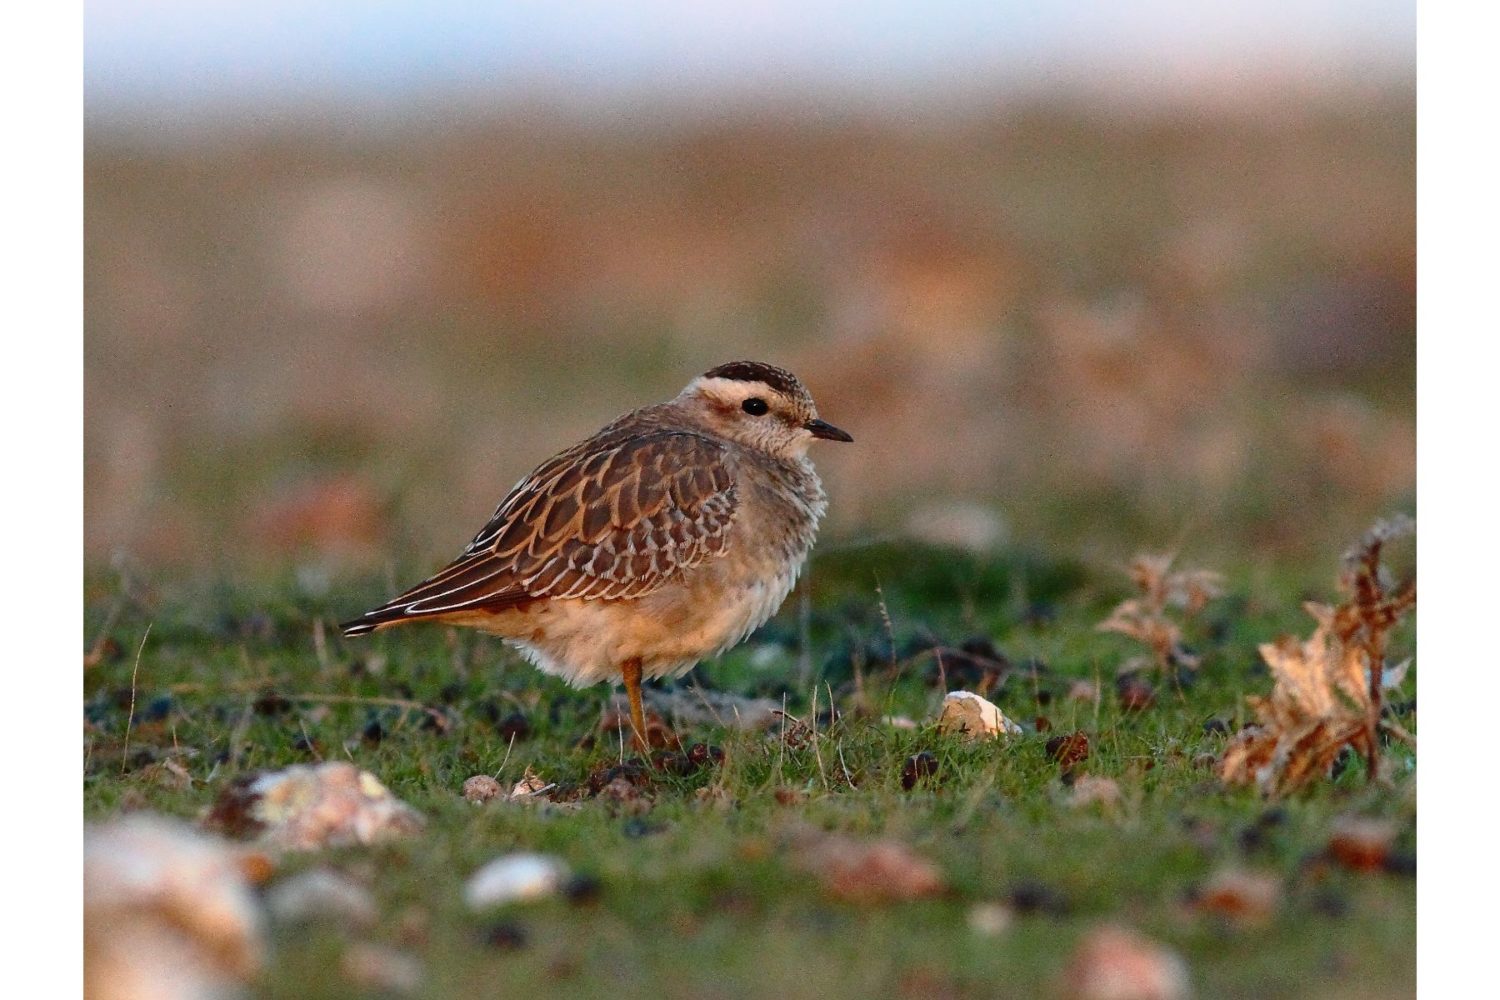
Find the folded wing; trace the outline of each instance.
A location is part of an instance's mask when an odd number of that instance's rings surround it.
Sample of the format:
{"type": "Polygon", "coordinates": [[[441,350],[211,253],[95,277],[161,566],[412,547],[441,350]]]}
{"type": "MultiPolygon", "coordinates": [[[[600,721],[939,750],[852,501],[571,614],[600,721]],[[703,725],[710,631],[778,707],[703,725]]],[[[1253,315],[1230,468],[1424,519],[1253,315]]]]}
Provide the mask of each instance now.
{"type": "Polygon", "coordinates": [[[361,635],[387,624],[477,610],[501,610],[541,598],[627,599],[647,595],[686,569],[725,552],[738,500],[725,446],[692,432],[662,430],[625,439],[595,438],[543,464],[515,488],[458,559],[427,580],[343,627],[344,635],[361,635]]]}

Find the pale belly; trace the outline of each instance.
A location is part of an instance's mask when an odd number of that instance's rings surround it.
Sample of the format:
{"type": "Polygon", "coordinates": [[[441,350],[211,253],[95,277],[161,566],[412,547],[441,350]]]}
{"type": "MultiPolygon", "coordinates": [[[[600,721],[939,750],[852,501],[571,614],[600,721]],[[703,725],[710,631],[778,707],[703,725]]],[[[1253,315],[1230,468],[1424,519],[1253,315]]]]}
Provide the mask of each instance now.
{"type": "Polygon", "coordinates": [[[614,601],[564,599],[541,602],[525,610],[463,622],[502,636],[545,673],[561,676],[576,686],[620,680],[620,663],[639,657],[645,678],[680,675],[700,661],[726,651],[766,621],[779,608],[795,584],[802,562],[767,573],[764,567],[737,567],[733,555],[695,567],[678,586],[669,586],[638,599],[614,601]]]}

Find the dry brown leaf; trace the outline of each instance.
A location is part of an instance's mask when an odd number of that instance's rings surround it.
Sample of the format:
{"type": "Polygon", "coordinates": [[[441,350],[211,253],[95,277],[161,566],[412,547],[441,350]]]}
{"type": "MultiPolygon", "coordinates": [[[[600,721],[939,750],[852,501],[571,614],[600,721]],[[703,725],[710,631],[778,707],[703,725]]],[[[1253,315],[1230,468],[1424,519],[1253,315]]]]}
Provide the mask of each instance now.
{"type": "Polygon", "coordinates": [[[1099,630],[1122,634],[1146,646],[1154,663],[1164,671],[1178,664],[1196,668],[1199,662],[1182,648],[1184,621],[1200,613],[1209,601],[1222,594],[1222,575],[1208,570],[1171,570],[1175,554],[1140,554],[1128,566],[1128,574],[1140,594],[1117,605],[1106,619],[1095,626],[1099,630]],[[1179,613],[1182,622],[1171,616],[1179,613]]]}
{"type": "MultiPolygon", "coordinates": [[[[1220,776],[1230,784],[1254,784],[1268,795],[1290,791],[1325,774],[1346,744],[1364,752],[1368,698],[1365,670],[1358,651],[1339,643],[1322,620],[1311,638],[1303,643],[1288,637],[1259,647],[1276,683],[1269,698],[1251,697],[1247,699],[1260,722],[1241,731],[1227,746],[1220,764],[1220,776]]],[[[1308,610],[1317,617],[1323,609],[1309,604],[1308,610]]]]}
{"type": "Polygon", "coordinates": [[[1272,673],[1274,684],[1270,697],[1247,697],[1258,722],[1242,730],[1227,746],[1219,765],[1220,778],[1229,784],[1253,784],[1268,796],[1288,793],[1326,774],[1346,745],[1365,757],[1371,778],[1376,775],[1382,687],[1389,681],[1404,676],[1404,670],[1388,672],[1383,667],[1388,632],[1415,603],[1415,582],[1409,582],[1388,596],[1380,570],[1380,547],[1410,521],[1378,524],[1346,559],[1341,587],[1349,597],[1336,608],[1310,602],[1304,606],[1317,623],[1313,635],[1303,642],[1287,636],[1259,648],[1272,673]]]}
{"type": "Polygon", "coordinates": [[[534,771],[532,767],[528,764],[522,776],[511,789],[508,797],[513,800],[536,800],[546,791],[553,786],[534,771]]]}

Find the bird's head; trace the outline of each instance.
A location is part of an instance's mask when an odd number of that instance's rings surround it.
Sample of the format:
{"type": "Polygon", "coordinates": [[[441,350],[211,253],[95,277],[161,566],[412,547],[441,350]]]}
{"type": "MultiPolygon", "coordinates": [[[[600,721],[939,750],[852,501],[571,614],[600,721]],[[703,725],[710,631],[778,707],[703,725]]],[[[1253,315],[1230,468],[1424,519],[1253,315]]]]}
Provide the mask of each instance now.
{"type": "Polygon", "coordinates": [[[785,459],[801,458],[815,439],[849,442],[853,440],[849,434],[820,419],[810,393],[794,375],[783,369],[759,362],[737,361],[715,367],[689,383],[675,402],[713,433],[737,443],[785,459]]]}

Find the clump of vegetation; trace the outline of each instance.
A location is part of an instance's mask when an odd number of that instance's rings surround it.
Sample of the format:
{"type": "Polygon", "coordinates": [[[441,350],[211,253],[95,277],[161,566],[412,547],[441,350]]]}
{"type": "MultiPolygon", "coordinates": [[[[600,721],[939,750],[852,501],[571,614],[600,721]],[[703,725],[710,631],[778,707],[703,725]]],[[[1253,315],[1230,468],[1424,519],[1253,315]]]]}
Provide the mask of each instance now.
{"type": "MultiPolygon", "coordinates": [[[[1413,532],[1413,521],[1404,517],[1375,525],[1345,557],[1340,586],[1347,598],[1335,607],[1309,601],[1305,607],[1318,625],[1306,641],[1286,636],[1259,649],[1276,682],[1269,697],[1248,698],[1259,722],[1243,729],[1225,751],[1218,774],[1229,784],[1252,784],[1271,796],[1289,793],[1328,773],[1345,746],[1363,756],[1370,779],[1379,775],[1379,744],[1384,688],[1400,684],[1407,664],[1389,670],[1385,666],[1389,632],[1416,604],[1415,576],[1392,588],[1380,562],[1387,541],[1413,532]]],[[[1405,739],[1410,739],[1395,721],[1383,723],[1405,739]]]]}

